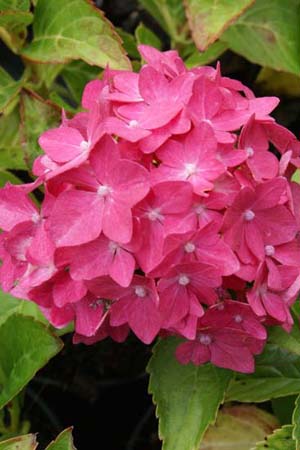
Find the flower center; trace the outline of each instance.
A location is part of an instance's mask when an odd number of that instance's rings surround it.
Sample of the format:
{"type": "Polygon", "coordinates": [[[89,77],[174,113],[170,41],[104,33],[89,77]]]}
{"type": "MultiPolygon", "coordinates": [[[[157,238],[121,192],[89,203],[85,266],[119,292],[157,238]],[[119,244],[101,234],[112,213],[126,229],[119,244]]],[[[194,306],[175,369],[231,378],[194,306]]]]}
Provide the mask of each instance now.
{"type": "Polygon", "coordinates": [[[34,223],[38,223],[40,219],[40,215],[36,212],[32,214],[32,220],[34,223]]]}
{"type": "Polygon", "coordinates": [[[149,210],[147,214],[147,216],[151,221],[155,221],[163,218],[163,217],[160,213],[160,209],[158,208],[154,208],[156,209],[149,210]]]}
{"type": "Polygon", "coordinates": [[[184,274],[180,274],[178,279],[178,283],[183,286],[185,286],[189,284],[190,282],[190,280],[188,276],[184,274]]]}
{"type": "Polygon", "coordinates": [[[244,219],[247,221],[252,221],[255,217],[255,213],[251,210],[246,210],[244,213],[244,219]]]}
{"type": "Polygon", "coordinates": [[[238,324],[242,322],[243,320],[242,316],[238,314],[234,316],[234,321],[238,324]]]}
{"type": "Polygon", "coordinates": [[[130,120],[128,125],[129,125],[130,128],[136,128],[138,125],[138,121],[136,120],[130,120]]]}
{"type": "Polygon", "coordinates": [[[146,289],[142,286],[136,286],[135,288],[135,292],[136,296],[143,298],[147,295],[146,289]]]}
{"type": "Polygon", "coordinates": [[[197,173],[197,167],[195,163],[185,163],[184,168],[185,168],[184,173],[185,176],[188,177],[197,173]]]}
{"type": "Polygon", "coordinates": [[[113,241],[110,241],[108,245],[109,246],[109,250],[113,253],[115,253],[119,248],[120,247],[119,244],[113,241]]]}
{"type": "Polygon", "coordinates": [[[265,248],[265,252],[266,256],[273,256],[275,252],[275,250],[274,246],[270,245],[266,245],[265,248]]]}
{"type": "Polygon", "coordinates": [[[103,304],[103,300],[102,299],[98,299],[94,301],[90,303],[89,302],[89,307],[94,310],[97,310],[99,306],[103,304]]]}
{"type": "Polygon", "coordinates": [[[204,345],[207,346],[209,346],[212,342],[212,338],[207,334],[200,334],[198,337],[199,342],[204,345]]]}
{"type": "Polygon", "coordinates": [[[196,248],[195,244],[191,242],[187,242],[184,247],[185,252],[188,253],[192,253],[194,252],[196,248]]]}
{"type": "Polygon", "coordinates": [[[86,151],[89,150],[89,142],[85,141],[84,139],[80,144],[80,148],[82,151],[86,151]]]}
{"type": "Polygon", "coordinates": [[[112,190],[109,186],[105,185],[101,185],[101,187],[100,185],[97,191],[97,194],[102,197],[104,197],[111,193],[112,191],[112,190]]]}
{"type": "Polygon", "coordinates": [[[246,148],[246,152],[248,156],[248,157],[252,157],[254,155],[254,151],[252,147],[248,147],[246,148]]]}

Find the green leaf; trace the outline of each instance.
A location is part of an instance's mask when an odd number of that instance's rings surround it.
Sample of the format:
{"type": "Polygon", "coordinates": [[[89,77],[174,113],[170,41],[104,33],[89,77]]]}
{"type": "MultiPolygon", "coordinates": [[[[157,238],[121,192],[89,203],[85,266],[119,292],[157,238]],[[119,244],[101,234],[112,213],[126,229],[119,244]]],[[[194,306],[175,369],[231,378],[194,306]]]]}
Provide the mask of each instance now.
{"type": "Polygon", "coordinates": [[[162,49],[162,44],[159,38],[148,28],[142,23],[140,23],[136,29],[135,32],[136,39],[138,44],[143,44],[152,46],[158,49],[162,49]]]}
{"type": "Polygon", "coordinates": [[[261,91],[265,94],[275,95],[289,97],[289,98],[300,97],[300,77],[291,73],[283,72],[279,72],[269,68],[265,67],[261,69],[255,82],[258,86],[261,91]]]}
{"type": "Polygon", "coordinates": [[[295,407],[292,418],[293,428],[292,434],[293,438],[296,442],[296,447],[297,449],[300,448],[300,394],[297,398],[295,403],[295,407]]]}
{"type": "Polygon", "coordinates": [[[29,435],[20,436],[16,437],[0,442],[0,450],[34,450],[37,448],[37,444],[35,435],[31,434],[27,434],[29,435]]]}
{"type": "MultiPolygon", "coordinates": [[[[33,302],[25,300],[21,300],[14,297],[9,294],[4,292],[0,290],[0,325],[2,325],[12,314],[16,313],[31,317],[47,325],[49,324],[47,320],[41,312],[38,306],[33,302]]],[[[58,330],[61,332],[63,329],[58,330]]]]}
{"type": "Polygon", "coordinates": [[[294,314],[294,324],[292,330],[288,333],[278,326],[268,327],[268,341],[270,344],[274,344],[281,348],[286,350],[299,356],[300,356],[300,331],[298,318],[294,314]]]}
{"type": "Polygon", "coordinates": [[[4,115],[0,116],[0,137],[1,135],[0,144],[0,167],[6,169],[26,169],[23,151],[21,146],[20,135],[20,117],[19,112],[16,107],[9,115],[4,115]]]}
{"type": "Polygon", "coordinates": [[[21,129],[23,149],[28,168],[31,168],[33,161],[38,155],[42,153],[38,143],[38,139],[42,132],[50,128],[56,127],[60,122],[60,109],[50,101],[46,101],[35,95],[25,92],[23,92],[21,96],[21,129]]]}
{"type": "Polygon", "coordinates": [[[176,42],[186,42],[187,33],[184,28],[186,21],[184,9],[182,0],[139,0],[142,6],[151,14],[164,30],[176,42]]]}
{"type": "Polygon", "coordinates": [[[76,450],[74,446],[72,435],[72,427],[66,429],[58,435],[58,436],[54,441],[50,443],[46,450],[76,450]]]}
{"type": "Polygon", "coordinates": [[[193,50],[185,61],[185,63],[188,68],[192,68],[201,65],[205,65],[210,63],[214,61],[221,55],[225,52],[227,48],[225,44],[221,41],[217,41],[210,46],[205,52],[201,52],[193,46],[193,50]]]}
{"type": "Polygon", "coordinates": [[[243,56],[252,62],[264,66],[293,73],[299,76],[300,72],[300,26],[299,28],[300,19],[299,0],[289,0],[288,5],[281,0],[256,0],[255,5],[248,10],[222,35],[222,39],[228,46],[232,50],[243,56]]]}
{"type": "Polygon", "coordinates": [[[30,0],[0,0],[0,37],[12,51],[17,53],[24,43],[27,35],[26,27],[33,21],[33,15],[29,12],[30,4],[30,0]]]}
{"type": "Polygon", "coordinates": [[[82,61],[73,61],[73,62],[65,66],[60,75],[63,79],[73,98],[77,104],[80,104],[83,91],[86,84],[93,79],[98,78],[101,73],[100,68],[90,66],[82,61]]]}
{"type": "Polygon", "coordinates": [[[179,342],[177,338],[162,339],[155,347],[153,354],[147,369],[150,374],[149,392],[153,395],[153,399],[157,406],[157,414],[159,418],[159,434],[163,442],[163,450],[193,450],[198,448],[202,437],[208,426],[215,421],[218,409],[223,400],[225,391],[229,381],[232,376],[232,372],[207,364],[201,366],[187,365],[182,365],[177,362],[174,355],[175,349],[179,342]]]}
{"type": "Polygon", "coordinates": [[[274,431],[274,433],[266,437],[264,441],[256,444],[257,445],[250,450],[296,450],[296,444],[292,437],[292,425],[286,425],[281,428],[274,431]]]}
{"type": "Polygon", "coordinates": [[[274,398],[297,394],[300,392],[300,359],[299,355],[292,353],[273,344],[267,344],[263,353],[256,358],[256,368],[255,373],[247,375],[237,374],[236,378],[229,386],[226,396],[226,401],[255,402],[262,402],[274,398]]]}
{"type": "Polygon", "coordinates": [[[19,178],[12,173],[8,171],[0,169],[0,188],[4,186],[7,182],[10,182],[12,184],[21,184],[22,182],[19,178]]]}
{"type": "Polygon", "coordinates": [[[116,28],[116,30],[121,38],[123,42],[123,46],[125,49],[129,57],[135,59],[140,59],[140,55],[137,48],[136,41],[133,35],[132,34],[125,31],[121,28],[116,28]]]}
{"type": "Polygon", "coordinates": [[[293,395],[292,396],[288,396],[274,399],[271,400],[272,405],[272,409],[275,415],[278,419],[279,420],[281,425],[290,424],[291,424],[292,420],[293,410],[294,412],[295,403],[297,396],[293,395]]]}
{"type": "Polygon", "coordinates": [[[0,394],[0,409],[4,406],[17,395],[43,366],[54,356],[61,350],[63,344],[61,340],[52,334],[44,325],[30,317],[18,314],[12,314],[0,327],[0,394]]]}
{"type": "Polygon", "coordinates": [[[23,56],[33,61],[53,63],[65,63],[69,61],[81,59],[89,64],[104,67],[108,64],[112,69],[130,69],[130,63],[121,44],[120,39],[110,23],[96,7],[92,3],[87,0],[39,0],[35,12],[33,25],[34,37],[32,42],[22,52],[23,56]]]}
{"type": "Polygon", "coordinates": [[[247,450],[258,441],[278,427],[278,422],[275,417],[267,412],[252,405],[237,405],[233,406],[225,406],[218,414],[215,425],[209,426],[199,450],[247,450]]]}
{"type": "Polygon", "coordinates": [[[237,0],[233,1],[223,0],[185,0],[186,12],[189,24],[195,44],[201,51],[205,51],[209,46],[211,44],[217,40],[228,27],[230,25],[248,8],[256,1],[254,0],[237,0]]]}
{"type": "Polygon", "coordinates": [[[22,83],[13,79],[1,66],[0,68],[0,112],[3,112],[5,108],[9,107],[8,106],[12,101],[18,94],[21,88],[22,83]]]}
{"type": "Polygon", "coordinates": [[[50,88],[55,79],[64,68],[64,64],[56,64],[34,63],[30,63],[28,60],[27,64],[27,68],[30,67],[31,71],[31,78],[29,84],[28,82],[29,87],[33,90],[37,90],[37,85],[39,88],[41,84],[44,84],[48,90],[50,88]]]}

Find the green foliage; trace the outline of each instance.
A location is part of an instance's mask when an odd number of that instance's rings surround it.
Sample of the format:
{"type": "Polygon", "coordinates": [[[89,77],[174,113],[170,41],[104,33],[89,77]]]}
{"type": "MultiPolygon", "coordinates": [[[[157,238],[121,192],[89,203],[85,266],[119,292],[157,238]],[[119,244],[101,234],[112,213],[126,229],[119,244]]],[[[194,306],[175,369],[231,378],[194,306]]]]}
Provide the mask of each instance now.
{"type": "Polygon", "coordinates": [[[135,31],[135,35],[137,42],[137,44],[144,44],[148,45],[161,49],[162,45],[162,44],[160,40],[151,30],[141,23],[140,23],[136,29],[135,31]]]}
{"type": "Polygon", "coordinates": [[[255,4],[249,9],[223,34],[222,38],[227,44],[229,48],[248,59],[254,63],[269,67],[277,70],[281,70],[300,75],[300,12],[298,0],[291,0],[286,4],[280,0],[256,0],[255,4]]]}
{"type": "Polygon", "coordinates": [[[0,37],[12,51],[17,53],[24,43],[27,35],[27,26],[31,24],[33,19],[33,14],[29,11],[30,7],[30,0],[0,0],[0,37]]]}
{"type": "Polygon", "coordinates": [[[185,16],[183,4],[183,0],[139,0],[141,5],[151,14],[164,30],[167,34],[168,33],[173,41],[179,43],[185,42],[187,33],[185,29],[185,16]]]}
{"type": "Polygon", "coordinates": [[[0,442],[0,450],[34,450],[36,449],[38,444],[37,443],[35,435],[31,434],[20,436],[11,439],[0,442]]]}
{"type": "Polygon", "coordinates": [[[264,441],[259,443],[254,447],[250,450],[297,450],[295,441],[292,438],[292,429],[293,429],[291,425],[287,425],[277,430],[271,435],[266,437],[264,441]]]}
{"type": "Polygon", "coordinates": [[[109,63],[110,67],[116,69],[126,69],[130,68],[130,63],[123,51],[118,36],[113,29],[111,25],[104,17],[99,10],[86,0],[75,0],[62,2],[61,0],[39,0],[35,12],[33,25],[34,39],[22,52],[23,56],[34,61],[53,63],[65,63],[72,60],[81,59],[89,64],[104,67],[109,63]]]}
{"type": "Polygon", "coordinates": [[[185,63],[188,68],[192,68],[201,65],[205,65],[210,63],[214,61],[221,55],[222,55],[227,48],[225,44],[221,41],[217,41],[210,46],[206,51],[202,52],[196,49],[194,45],[191,46],[193,50],[189,55],[185,61],[185,63]]]}
{"type": "Polygon", "coordinates": [[[275,344],[267,344],[262,355],[257,356],[256,363],[256,368],[255,373],[248,375],[237,374],[236,378],[229,386],[226,396],[226,401],[257,402],[262,402],[274,398],[300,393],[300,356],[284,349],[275,344]]]}
{"type": "Polygon", "coordinates": [[[163,442],[163,450],[193,450],[199,447],[202,437],[208,426],[215,421],[219,406],[223,401],[227,386],[232,376],[232,372],[207,364],[199,367],[191,364],[185,366],[178,363],[174,355],[175,349],[178,344],[178,339],[168,338],[160,341],[155,347],[147,370],[150,374],[149,390],[157,407],[157,414],[160,420],[159,425],[159,434],[163,442]]]}
{"type": "Polygon", "coordinates": [[[292,436],[295,441],[296,441],[296,448],[298,449],[300,446],[300,395],[296,398],[295,407],[292,419],[293,425],[293,429],[292,436]]]}
{"type": "Polygon", "coordinates": [[[48,330],[44,325],[30,317],[19,314],[12,314],[7,319],[0,327],[0,409],[4,406],[18,394],[34,376],[38,370],[44,366],[49,360],[61,350],[62,346],[62,342],[48,330]]]}
{"type": "Polygon", "coordinates": [[[12,102],[19,92],[21,88],[21,83],[17,81],[14,80],[4,69],[0,67],[0,112],[3,112],[9,105],[12,102]]]}
{"type": "MultiPolygon", "coordinates": [[[[36,436],[32,434],[20,436],[11,439],[0,442],[0,450],[35,450],[38,445],[36,438],[36,436]]],[[[55,440],[49,444],[45,450],[76,450],[73,443],[72,432],[72,427],[70,427],[61,432],[55,440]]]]}
{"type": "Polygon", "coordinates": [[[81,99],[84,87],[87,83],[93,79],[98,78],[101,73],[98,67],[93,67],[89,65],[82,61],[73,61],[64,67],[60,74],[64,81],[72,97],[76,104],[80,104],[81,99]]]}
{"type": "Polygon", "coordinates": [[[8,115],[4,115],[0,116],[0,137],[1,135],[0,144],[0,167],[3,169],[25,169],[26,167],[23,156],[23,153],[21,145],[20,128],[20,115],[17,107],[8,115]]]}
{"type": "Polygon", "coordinates": [[[230,2],[227,0],[214,0],[213,2],[210,0],[185,0],[187,16],[194,41],[197,47],[202,51],[206,50],[208,46],[217,40],[228,27],[233,22],[248,8],[253,4],[255,0],[238,0],[230,2]]]}
{"type": "Polygon", "coordinates": [[[202,442],[199,450],[248,450],[257,442],[262,440],[266,435],[271,433],[274,429],[278,427],[278,423],[275,417],[261,409],[251,405],[237,405],[233,406],[225,406],[219,413],[215,424],[209,427],[202,442]]]}
{"type": "Polygon", "coordinates": [[[54,441],[50,443],[46,450],[76,450],[73,443],[72,430],[72,428],[68,428],[61,433],[60,433],[58,437],[54,441]]]}

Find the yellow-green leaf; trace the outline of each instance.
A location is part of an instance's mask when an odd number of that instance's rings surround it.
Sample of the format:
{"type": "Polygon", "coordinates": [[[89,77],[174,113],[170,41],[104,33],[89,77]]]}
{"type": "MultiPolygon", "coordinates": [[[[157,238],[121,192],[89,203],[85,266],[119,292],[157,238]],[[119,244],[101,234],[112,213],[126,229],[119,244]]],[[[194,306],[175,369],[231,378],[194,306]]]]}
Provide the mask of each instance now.
{"type": "Polygon", "coordinates": [[[293,73],[299,76],[300,72],[300,12],[298,0],[289,0],[287,3],[281,0],[256,0],[255,4],[250,8],[222,35],[222,39],[228,46],[232,50],[243,56],[252,62],[264,66],[293,73]]]}
{"type": "Polygon", "coordinates": [[[195,44],[201,51],[205,51],[209,45],[216,41],[227,28],[248,8],[253,4],[255,0],[237,0],[233,1],[223,0],[185,0],[186,11],[189,24],[195,44]]]}
{"type": "Polygon", "coordinates": [[[89,0],[39,0],[35,12],[33,25],[34,39],[22,52],[23,56],[33,61],[53,63],[64,63],[74,60],[80,59],[91,65],[96,65],[104,68],[107,64],[114,69],[130,69],[130,63],[121,45],[121,41],[117,34],[110,23],[98,9],[89,0]]]}

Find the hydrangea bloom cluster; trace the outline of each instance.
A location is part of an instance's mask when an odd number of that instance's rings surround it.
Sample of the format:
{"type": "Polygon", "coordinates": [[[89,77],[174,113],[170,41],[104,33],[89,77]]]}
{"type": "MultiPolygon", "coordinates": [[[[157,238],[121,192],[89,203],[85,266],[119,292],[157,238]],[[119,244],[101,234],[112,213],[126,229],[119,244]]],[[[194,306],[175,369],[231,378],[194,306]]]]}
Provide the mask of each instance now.
{"type": "Polygon", "coordinates": [[[181,363],[201,364],[210,361],[215,365],[243,372],[254,371],[254,356],[262,351],[266,340],[266,326],[277,324],[289,331],[293,322],[290,309],[300,289],[299,261],[300,187],[290,179],[300,162],[300,143],[292,133],[275,122],[270,115],[279,102],[275,97],[256,98],[250,90],[238,81],[221,76],[219,68],[203,67],[187,70],[176,51],[161,52],[148,46],[140,46],[139,50],[146,63],[139,72],[105,70],[103,79],[87,83],[82,100],[83,111],[70,118],[63,114],[61,125],[42,134],[38,142],[45,153],[35,160],[33,171],[38,180],[27,185],[15,186],[8,184],[0,191],[1,260],[0,279],[2,288],[17,297],[34,301],[55,327],[62,327],[74,320],[75,326],[74,342],[94,343],[108,336],[119,342],[125,341],[130,329],[143,343],[150,344],[156,336],[176,335],[182,338],[175,354],[181,363]],[[39,209],[29,194],[42,184],[44,189],[44,199],[39,209]]]}

